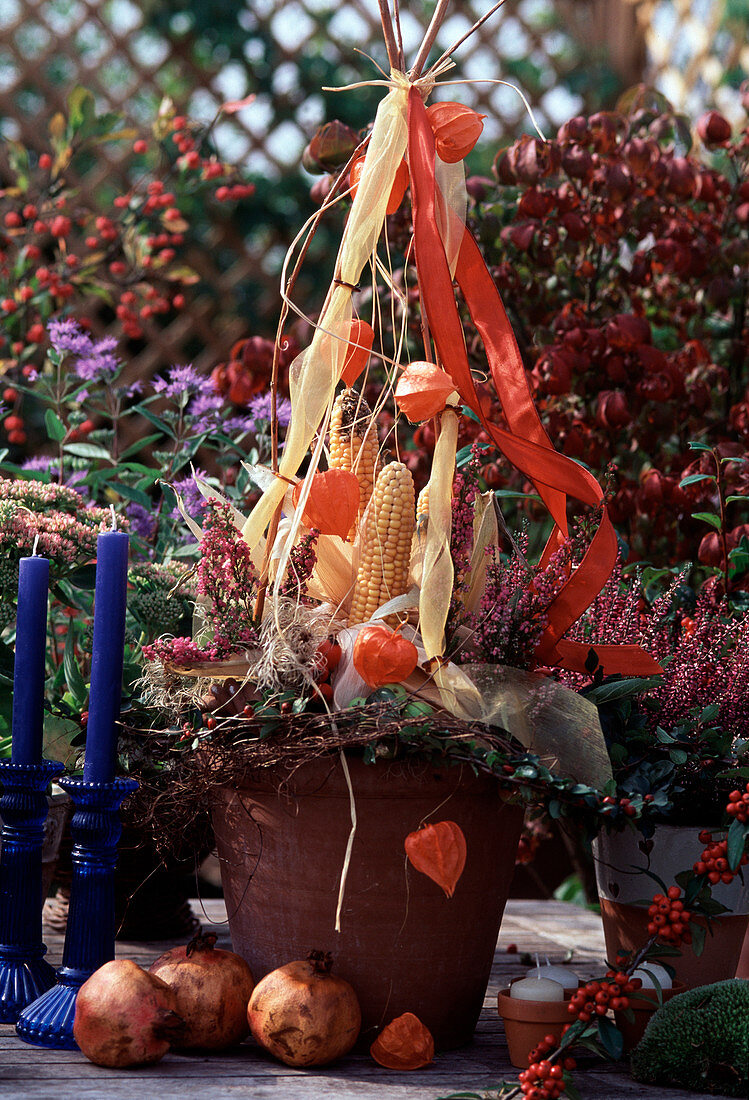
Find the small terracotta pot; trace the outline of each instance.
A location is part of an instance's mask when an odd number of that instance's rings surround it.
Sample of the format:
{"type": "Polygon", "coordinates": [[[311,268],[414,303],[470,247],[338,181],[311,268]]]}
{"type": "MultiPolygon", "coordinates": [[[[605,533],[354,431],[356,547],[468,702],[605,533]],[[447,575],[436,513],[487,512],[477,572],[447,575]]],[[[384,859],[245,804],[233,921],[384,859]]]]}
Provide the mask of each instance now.
{"type": "MultiPolygon", "coordinates": [[[[624,1051],[629,1052],[638,1044],[654,1012],[660,1007],[657,990],[653,989],[640,989],[636,997],[630,997],[629,1008],[634,1012],[634,1020],[629,1020],[623,1010],[614,1011],[616,1025],[624,1037],[624,1051]],[[647,1001],[640,998],[646,997],[647,1001]]],[[[665,1003],[675,996],[685,991],[686,984],[675,980],[672,988],[662,990],[662,1002],[665,1003]]]]}
{"type": "Polygon", "coordinates": [[[550,1002],[546,1001],[533,1001],[510,997],[509,988],[498,993],[498,1012],[503,1019],[510,1060],[513,1066],[523,1069],[528,1069],[528,1054],[548,1035],[553,1035],[557,1043],[560,1041],[563,1027],[573,1021],[573,1017],[568,1010],[568,1000],[550,1002]]]}
{"type": "MultiPolygon", "coordinates": [[[[643,849],[641,835],[631,830],[619,833],[601,833],[593,843],[596,872],[608,959],[613,962],[618,951],[629,954],[641,947],[648,937],[648,897],[652,897],[656,885],[641,872],[646,868],[658,875],[667,886],[674,882],[675,874],[690,867],[701,851],[697,827],[658,825],[648,854],[643,849]]],[[[691,988],[734,977],[737,973],[743,944],[749,925],[749,878],[737,876],[731,884],[718,884],[712,888],[713,897],[731,911],[715,918],[708,929],[703,917],[695,917],[692,923],[704,926],[707,932],[703,953],[698,956],[685,945],[680,956],[668,957],[667,961],[674,968],[676,979],[691,988]]]]}

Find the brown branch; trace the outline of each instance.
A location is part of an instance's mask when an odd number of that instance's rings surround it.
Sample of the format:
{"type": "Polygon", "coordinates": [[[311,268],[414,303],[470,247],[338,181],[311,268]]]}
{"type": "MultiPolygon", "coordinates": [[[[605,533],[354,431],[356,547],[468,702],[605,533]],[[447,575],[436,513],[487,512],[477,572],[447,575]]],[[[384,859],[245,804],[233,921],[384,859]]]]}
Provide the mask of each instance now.
{"type": "Polygon", "coordinates": [[[505,3],[505,0],[498,0],[498,2],[478,20],[474,23],[472,27],[467,31],[440,56],[430,67],[430,71],[447,59],[478,29],[505,3]]]}
{"type": "Polygon", "coordinates": [[[398,67],[400,71],[405,71],[405,58],[403,45],[402,32],[400,17],[400,13],[399,0],[393,0],[393,19],[397,42],[398,54],[398,67]]]}
{"type": "Polygon", "coordinates": [[[396,43],[391,14],[389,9],[388,0],[378,0],[382,27],[389,61],[391,69],[399,69],[399,51],[396,43]]]}
{"type": "Polygon", "coordinates": [[[450,0],[438,0],[433,16],[425,35],[410,74],[413,81],[420,76],[435,41],[441,25],[444,20],[450,0]]]}

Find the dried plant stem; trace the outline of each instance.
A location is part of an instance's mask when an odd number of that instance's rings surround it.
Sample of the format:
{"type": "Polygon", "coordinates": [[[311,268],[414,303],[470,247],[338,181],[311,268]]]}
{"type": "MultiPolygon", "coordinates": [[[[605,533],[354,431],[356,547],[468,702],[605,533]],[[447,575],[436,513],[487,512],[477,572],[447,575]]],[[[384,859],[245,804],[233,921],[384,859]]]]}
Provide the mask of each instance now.
{"type": "Polygon", "coordinates": [[[393,0],[393,19],[396,36],[398,52],[398,67],[400,71],[405,71],[405,60],[402,35],[399,0],[393,0]]]}
{"type": "MultiPolygon", "coordinates": [[[[326,201],[321,207],[310,226],[310,230],[299,253],[285,288],[287,297],[292,292],[312,241],[322,218],[337,195],[342,190],[352,163],[356,157],[367,144],[367,138],[356,149],[347,163],[340,172],[330,191],[326,201]]],[[[278,426],[277,405],[278,371],[282,332],[290,310],[287,303],[284,299],[281,309],[274,348],[271,381],[271,467],[274,473],[278,473],[278,426]]],[[[262,617],[268,583],[270,559],[280,520],[282,504],[279,504],[274,513],[269,526],[254,611],[254,617],[258,622],[262,617]]]]}
{"type": "Polygon", "coordinates": [[[435,10],[410,73],[412,80],[416,79],[420,76],[435,41],[441,25],[444,20],[450,0],[438,0],[435,10]]]}
{"type": "Polygon", "coordinates": [[[350,864],[352,849],[357,826],[357,814],[354,794],[347,762],[342,748],[339,753],[340,760],[348,789],[350,802],[351,827],[348,839],[340,881],[336,913],[335,928],[336,933],[341,931],[341,915],[347,876],[350,864]]]}
{"type": "Polygon", "coordinates": [[[391,69],[399,69],[399,51],[395,38],[392,19],[389,7],[388,0],[378,0],[382,27],[385,40],[386,48],[391,69]]]}
{"type": "Polygon", "coordinates": [[[438,58],[430,68],[429,72],[431,72],[440,66],[444,62],[449,59],[454,52],[502,6],[503,6],[506,0],[498,0],[489,11],[488,11],[478,20],[455,42],[438,58]]]}

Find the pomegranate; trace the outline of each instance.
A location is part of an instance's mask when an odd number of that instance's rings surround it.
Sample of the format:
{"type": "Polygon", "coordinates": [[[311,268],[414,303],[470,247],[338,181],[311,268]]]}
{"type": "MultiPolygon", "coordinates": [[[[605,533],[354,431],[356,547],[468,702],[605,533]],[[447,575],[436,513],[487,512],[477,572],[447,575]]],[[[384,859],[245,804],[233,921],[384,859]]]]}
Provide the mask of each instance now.
{"type": "Polygon", "coordinates": [[[258,1043],[285,1064],[293,1066],[315,1066],[329,1064],[347,1053],[356,1041],[361,1023],[361,1011],[355,992],[349,983],[331,973],[332,959],[331,954],[313,950],[305,960],[291,962],[266,975],[256,986],[249,1003],[248,1018],[252,1034],[258,1043]]]}
{"type": "Polygon", "coordinates": [[[199,934],[186,945],[171,949],[157,959],[151,966],[149,972],[165,982],[175,992],[177,1013],[185,1020],[186,1030],[174,1046],[215,1050],[225,1049],[242,1041],[249,1033],[247,1006],[254,987],[253,976],[245,960],[233,952],[215,948],[216,938],[214,933],[199,934]]]}
{"type": "Polygon", "coordinates": [[[82,986],[77,994],[73,1031],[74,1037],[84,1055],[98,1065],[117,1068],[153,1064],[161,1060],[184,1029],[184,1022],[176,1012],[176,996],[168,985],[156,976],[144,970],[131,960],[121,959],[108,962],[94,972],[82,986]]]}

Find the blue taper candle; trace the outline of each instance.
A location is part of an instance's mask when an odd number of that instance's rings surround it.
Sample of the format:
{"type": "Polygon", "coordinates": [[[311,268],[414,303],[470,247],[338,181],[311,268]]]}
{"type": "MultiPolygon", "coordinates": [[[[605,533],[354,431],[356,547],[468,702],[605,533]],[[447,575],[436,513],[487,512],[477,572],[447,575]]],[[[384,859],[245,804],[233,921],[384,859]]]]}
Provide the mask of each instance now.
{"type": "Polygon", "coordinates": [[[122,688],[129,538],[126,533],[111,530],[98,535],[90,692],[83,778],[88,782],[112,782],[117,761],[117,736],[116,723],[120,711],[122,688]]]}
{"type": "Polygon", "coordinates": [[[47,619],[49,584],[49,560],[39,556],[20,558],[19,569],[12,724],[12,739],[11,760],[13,764],[39,764],[42,756],[44,691],[47,635],[47,619]]]}

